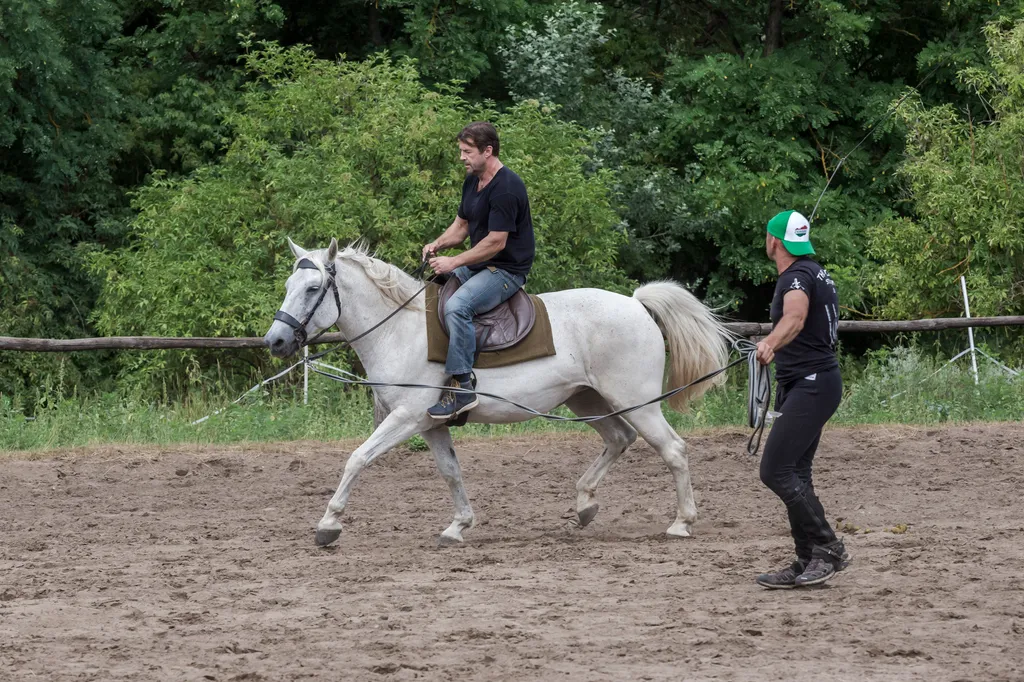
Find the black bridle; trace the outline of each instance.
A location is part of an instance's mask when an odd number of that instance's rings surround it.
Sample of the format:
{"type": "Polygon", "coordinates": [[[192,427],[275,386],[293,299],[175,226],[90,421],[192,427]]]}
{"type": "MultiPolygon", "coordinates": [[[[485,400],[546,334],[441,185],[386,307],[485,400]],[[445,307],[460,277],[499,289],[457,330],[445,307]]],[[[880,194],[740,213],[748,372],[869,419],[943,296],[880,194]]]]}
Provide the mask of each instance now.
{"type": "MultiPolygon", "coordinates": [[[[305,317],[301,322],[290,314],[282,310],[278,310],[273,318],[284,323],[293,329],[295,337],[301,347],[306,346],[328,330],[333,324],[324,329],[312,339],[307,339],[306,327],[313,317],[329,291],[333,293],[339,317],[341,313],[340,297],[335,278],[337,272],[335,264],[331,263],[322,268],[326,275],[324,285],[320,287],[319,296],[305,317]]],[[[301,258],[296,266],[296,269],[311,269],[320,271],[319,267],[307,258],[301,258]]]]}
{"type": "MultiPolygon", "coordinates": [[[[326,332],[333,324],[321,331],[311,339],[307,339],[306,327],[325,298],[328,290],[333,290],[334,297],[339,319],[341,314],[340,295],[337,287],[336,276],[337,272],[335,263],[324,266],[324,271],[327,275],[327,281],[316,301],[303,321],[299,321],[290,314],[282,310],[278,310],[273,318],[284,323],[293,329],[295,337],[301,347],[310,345],[326,332]]],[[[402,310],[427,288],[425,283],[418,291],[376,324],[363,332],[339,345],[320,352],[308,359],[316,359],[343,346],[348,346],[379,328],[402,310]]],[[[320,270],[309,258],[301,258],[295,268],[320,270]]],[[[422,276],[428,266],[428,261],[424,260],[411,276],[418,278],[422,276]]]]}

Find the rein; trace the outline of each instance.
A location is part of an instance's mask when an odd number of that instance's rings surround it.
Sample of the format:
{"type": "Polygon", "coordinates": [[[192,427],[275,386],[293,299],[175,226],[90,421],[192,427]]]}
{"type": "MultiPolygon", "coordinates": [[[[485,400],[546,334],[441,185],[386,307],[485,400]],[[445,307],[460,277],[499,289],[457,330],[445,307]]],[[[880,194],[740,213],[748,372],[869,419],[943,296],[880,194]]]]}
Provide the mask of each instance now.
{"type": "Polygon", "coordinates": [[[571,417],[541,412],[503,396],[473,389],[412,383],[376,382],[343,369],[318,362],[314,366],[313,361],[332,349],[310,357],[307,362],[311,371],[339,383],[377,388],[388,387],[448,391],[459,393],[471,393],[511,405],[535,417],[560,422],[592,423],[608,418],[627,414],[652,404],[659,403],[693,386],[716,377],[731,368],[744,362],[748,363],[748,426],[754,429],[748,441],[747,453],[755,457],[759,449],[766,423],[768,402],[771,392],[771,380],[769,368],[756,361],[756,345],[745,339],[738,339],[732,344],[740,357],[719,368],[708,373],[683,386],[677,387],[647,401],[606,414],[571,417]],[[333,371],[325,371],[318,367],[325,367],[333,371]]]}
{"type": "Polygon", "coordinates": [[[754,429],[747,443],[747,453],[755,457],[758,452],[769,413],[768,409],[771,393],[771,374],[767,365],[761,365],[756,358],[756,344],[744,339],[737,339],[733,344],[736,351],[747,358],[748,374],[747,427],[754,429]]]}

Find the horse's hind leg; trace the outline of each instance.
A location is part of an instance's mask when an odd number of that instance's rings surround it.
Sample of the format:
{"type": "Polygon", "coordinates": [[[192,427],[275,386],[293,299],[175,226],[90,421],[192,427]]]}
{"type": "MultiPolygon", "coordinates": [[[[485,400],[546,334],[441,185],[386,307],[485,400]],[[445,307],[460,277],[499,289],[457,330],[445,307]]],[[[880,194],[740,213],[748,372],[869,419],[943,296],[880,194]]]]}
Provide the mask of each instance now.
{"type": "Polygon", "coordinates": [[[677,518],[666,531],[669,535],[679,537],[690,537],[693,524],[697,517],[697,509],[694,501],[685,442],[668,423],[662,413],[660,404],[654,404],[628,414],[624,417],[661,456],[674,477],[677,493],[677,518]]]}
{"type": "Polygon", "coordinates": [[[455,544],[463,542],[462,532],[474,526],[474,515],[464,485],[460,466],[455,454],[449,429],[443,426],[420,433],[433,453],[439,471],[449,486],[455,507],[455,517],[451,524],[439,537],[439,545],[455,544]]]}
{"type": "MultiPolygon", "coordinates": [[[[595,498],[597,488],[600,482],[612,465],[635,440],[638,433],[621,417],[612,417],[588,423],[603,437],[605,445],[604,450],[577,482],[577,514],[580,527],[585,527],[593,520],[599,509],[599,505],[595,498]]],[[[595,390],[589,389],[567,400],[565,405],[578,416],[591,416],[609,413],[613,411],[602,397],[595,390]]]]}

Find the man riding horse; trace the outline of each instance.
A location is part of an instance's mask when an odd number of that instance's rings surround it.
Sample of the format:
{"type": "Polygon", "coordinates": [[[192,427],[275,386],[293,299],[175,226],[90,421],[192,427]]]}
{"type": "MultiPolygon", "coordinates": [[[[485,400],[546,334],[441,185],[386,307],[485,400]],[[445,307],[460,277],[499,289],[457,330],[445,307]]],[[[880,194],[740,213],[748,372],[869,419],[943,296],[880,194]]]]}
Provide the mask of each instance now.
{"type": "Polygon", "coordinates": [[[477,406],[479,401],[473,391],[472,372],[476,351],[476,342],[473,317],[491,310],[514,295],[525,283],[535,257],[535,241],[527,191],[522,179],[499,160],[499,141],[496,129],[489,122],[475,122],[465,127],[457,136],[462,161],[467,171],[456,219],[440,237],[423,247],[423,259],[430,258],[429,264],[436,273],[456,276],[462,285],[446,304],[445,319],[449,333],[446,371],[466,392],[444,391],[439,402],[427,410],[430,417],[439,420],[449,420],[477,406]],[[439,256],[441,250],[462,245],[468,235],[471,249],[455,256],[439,256]]]}

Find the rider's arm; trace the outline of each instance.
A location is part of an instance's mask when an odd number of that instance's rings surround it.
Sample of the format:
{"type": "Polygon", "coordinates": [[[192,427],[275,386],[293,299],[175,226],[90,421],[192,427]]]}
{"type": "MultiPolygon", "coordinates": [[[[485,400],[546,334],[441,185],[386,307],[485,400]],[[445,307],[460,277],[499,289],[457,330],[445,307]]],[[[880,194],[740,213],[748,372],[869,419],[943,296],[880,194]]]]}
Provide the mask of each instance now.
{"type": "Polygon", "coordinates": [[[504,249],[507,241],[508,232],[489,232],[486,236],[477,243],[473,248],[454,257],[455,267],[460,267],[466,265],[471,265],[488,261],[504,249]]]}
{"type": "Polygon", "coordinates": [[[424,247],[424,256],[428,253],[436,253],[445,249],[461,245],[469,235],[469,224],[467,219],[458,216],[440,237],[424,247]]]}
{"type": "Polygon", "coordinates": [[[444,230],[444,233],[429,245],[435,247],[437,252],[445,249],[450,249],[463,243],[469,235],[469,220],[456,216],[455,220],[448,228],[444,230]]]}

